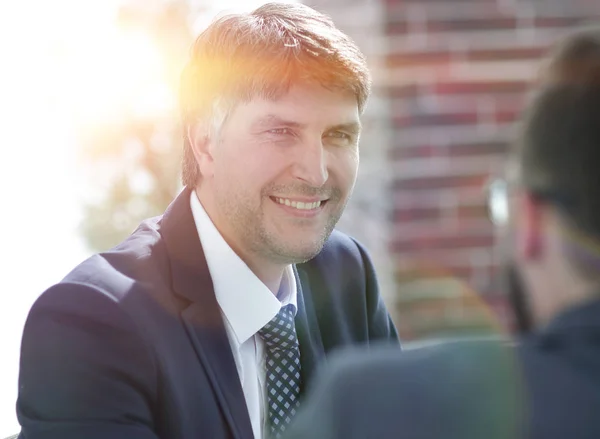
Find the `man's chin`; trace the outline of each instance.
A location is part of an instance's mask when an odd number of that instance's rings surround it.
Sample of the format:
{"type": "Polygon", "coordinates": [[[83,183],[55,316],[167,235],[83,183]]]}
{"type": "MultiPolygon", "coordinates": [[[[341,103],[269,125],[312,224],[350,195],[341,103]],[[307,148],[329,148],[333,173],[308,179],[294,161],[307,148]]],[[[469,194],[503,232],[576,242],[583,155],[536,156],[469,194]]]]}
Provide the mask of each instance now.
{"type": "Polygon", "coordinates": [[[318,255],[322,249],[322,244],[321,246],[309,249],[304,249],[290,253],[289,258],[290,262],[295,264],[304,263],[312,259],[318,255]]]}
{"type": "Polygon", "coordinates": [[[281,248],[276,252],[285,264],[297,264],[306,262],[312,259],[319,254],[323,247],[324,241],[320,240],[309,244],[305,242],[294,246],[287,246],[287,248],[281,248]]]}
{"type": "Polygon", "coordinates": [[[301,230],[290,228],[284,231],[280,229],[275,233],[263,235],[263,239],[264,249],[270,253],[270,256],[278,260],[278,263],[291,264],[302,263],[312,259],[320,253],[331,234],[332,230],[322,228],[311,230],[301,230]]]}

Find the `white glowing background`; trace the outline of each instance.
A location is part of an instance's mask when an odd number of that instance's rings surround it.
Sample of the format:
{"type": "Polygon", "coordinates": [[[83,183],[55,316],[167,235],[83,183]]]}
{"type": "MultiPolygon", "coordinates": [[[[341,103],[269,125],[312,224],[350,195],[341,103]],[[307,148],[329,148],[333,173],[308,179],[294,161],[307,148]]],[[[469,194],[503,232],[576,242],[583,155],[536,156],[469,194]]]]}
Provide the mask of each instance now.
{"type": "MultiPolygon", "coordinates": [[[[75,130],[79,124],[105,120],[118,114],[118,106],[129,105],[146,112],[162,112],[175,103],[162,77],[161,60],[148,37],[142,34],[124,33],[114,26],[114,17],[120,2],[116,0],[85,2],[74,0],[32,0],[0,2],[0,279],[1,283],[0,332],[0,438],[19,431],[15,413],[20,339],[28,308],[43,290],[60,279],[88,254],[76,230],[81,217],[79,202],[85,196],[75,164],[75,130]]],[[[206,16],[197,18],[201,27],[220,10],[249,10],[265,2],[253,0],[219,0],[206,16]]]]}

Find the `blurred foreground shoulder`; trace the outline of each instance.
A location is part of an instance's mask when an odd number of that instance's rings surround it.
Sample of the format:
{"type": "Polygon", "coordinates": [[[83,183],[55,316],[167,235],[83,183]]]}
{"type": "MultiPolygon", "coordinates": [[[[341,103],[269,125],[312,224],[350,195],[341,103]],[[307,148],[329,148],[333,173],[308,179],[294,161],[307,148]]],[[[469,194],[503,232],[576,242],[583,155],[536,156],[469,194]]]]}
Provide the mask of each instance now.
{"type": "Polygon", "coordinates": [[[513,349],[502,342],[490,341],[462,341],[401,352],[388,347],[366,350],[345,350],[333,356],[327,369],[320,376],[287,438],[292,439],[307,437],[330,439],[336,438],[449,438],[453,439],[498,438],[518,438],[521,431],[520,406],[523,401],[520,391],[520,373],[513,349]]]}

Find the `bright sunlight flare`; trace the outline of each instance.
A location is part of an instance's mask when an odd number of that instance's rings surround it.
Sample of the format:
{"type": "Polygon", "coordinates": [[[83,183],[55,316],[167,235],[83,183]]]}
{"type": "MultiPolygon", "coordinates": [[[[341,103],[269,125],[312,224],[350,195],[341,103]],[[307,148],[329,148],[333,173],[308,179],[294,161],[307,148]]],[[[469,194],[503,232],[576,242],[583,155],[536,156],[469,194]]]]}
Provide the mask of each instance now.
{"type": "Polygon", "coordinates": [[[123,30],[113,26],[104,33],[95,35],[89,40],[75,48],[75,56],[67,70],[71,72],[69,83],[69,99],[79,122],[86,124],[114,120],[128,115],[141,116],[159,116],[173,109],[174,103],[174,92],[165,77],[165,62],[149,35],[139,31],[123,30]]]}

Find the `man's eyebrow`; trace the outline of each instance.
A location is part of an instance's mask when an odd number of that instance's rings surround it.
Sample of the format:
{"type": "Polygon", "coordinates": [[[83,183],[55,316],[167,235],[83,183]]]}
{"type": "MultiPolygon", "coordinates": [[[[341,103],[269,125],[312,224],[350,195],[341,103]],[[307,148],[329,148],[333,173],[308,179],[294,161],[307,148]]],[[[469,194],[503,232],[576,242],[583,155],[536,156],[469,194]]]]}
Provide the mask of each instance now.
{"type": "Polygon", "coordinates": [[[302,128],[307,125],[291,120],[287,120],[275,115],[270,114],[256,120],[252,125],[259,128],[261,127],[282,126],[294,128],[302,128]]]}

